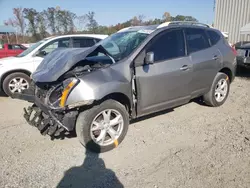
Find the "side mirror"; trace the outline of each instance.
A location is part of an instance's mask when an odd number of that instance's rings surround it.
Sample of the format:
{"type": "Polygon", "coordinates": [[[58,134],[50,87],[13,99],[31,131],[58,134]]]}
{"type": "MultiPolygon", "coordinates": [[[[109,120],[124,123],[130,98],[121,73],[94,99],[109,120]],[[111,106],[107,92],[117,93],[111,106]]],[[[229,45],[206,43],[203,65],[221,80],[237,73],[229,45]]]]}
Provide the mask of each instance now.
{"type": "Polygon", "coordinates": [[[47,55],[46,51],[39,51],[36,56],[43,57],[47,55]]]}
{"type": "Polygon", "coordinates": [[[148,52],[146,55],[145,60],[145,64],[153,64],[154,62],[154,52],[148,52]]]}

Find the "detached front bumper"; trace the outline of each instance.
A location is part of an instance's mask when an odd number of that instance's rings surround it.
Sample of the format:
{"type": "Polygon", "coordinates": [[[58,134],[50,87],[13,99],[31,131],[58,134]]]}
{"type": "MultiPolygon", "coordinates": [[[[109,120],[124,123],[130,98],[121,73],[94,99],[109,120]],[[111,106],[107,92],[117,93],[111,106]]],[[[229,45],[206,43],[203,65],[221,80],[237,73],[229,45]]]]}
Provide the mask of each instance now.
{"type": "Polygon", "coordinates": [[[33,103],[35,102],[35,87],[34,85],[30,85],[29,89],[27,89],[23,91],[21,92],[23,93],[14,93],[12,96],[11,94],[11,98],[16,99],[27,101],[33,103]]]}
{"type": "Polygon", "coordinates": [[[11,97],[14,98],[27,101],[35,104],[32,105],[27,108],[24,108],[24,117],[29,124],[33,126],[37,127],[41,134],[45,135],[47,134],[51,136],[52,137],[56,137],[62,135],[62,133],[70,132],[74,130],[75,126],[76,119],[78,114],[78,110],[56,109],[56,110],[51,108],[43,103],[39,98],[35,96],[35,91],[32,87],[26,91],[20,94],[16,94],[11,97]]]}

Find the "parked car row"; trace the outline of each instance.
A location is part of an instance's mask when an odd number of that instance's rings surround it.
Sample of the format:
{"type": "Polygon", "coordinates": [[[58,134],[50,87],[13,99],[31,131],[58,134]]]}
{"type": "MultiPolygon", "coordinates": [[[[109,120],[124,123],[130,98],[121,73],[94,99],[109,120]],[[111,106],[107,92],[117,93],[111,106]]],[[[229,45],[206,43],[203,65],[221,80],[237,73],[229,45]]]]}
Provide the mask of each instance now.
{"type": "MultiPolygon", "coordinates": [[[[234,81],[236,65],[236,52],[229,44],[221,32],[215,29],[196,24],[183,24],[174,24],[130,27],[122,30],[106,38],[106,36],[92,37],[92,42],[88,41],[88,45],[76,36],[47,39],[35,45],[16,58],[16,68],[25,72],[7,74],[7,77],[2,76],[4,90],[16,98],[32,103],[30,107],[26,108],[24,116],[28,123],[36,127],[43,135],[47,134],[54,138],[75,131],[81,143],[88,149],[97,152],[105,152],[117,147],[123,140],[128,130],[129,120],[187,103],[193,98],[202,97],[206,104],[214,107],[221,106],[226,100],[229,94],[230,84],[234,81]],[[32,79],[31,87],[18,94],[24,86],[22,81],[26,78],[26,83],[31,84],[27,77],[23,77],[28,71],[32,79]],[[74,47],[90,47],[85,49],[73,48],[74,47]],[[61,46],[68,47],[53,50],[61,46]],[[44,60],[40,63],[44,56],[44,60]]],[[[7,64],[2,63],[1,70],[8,71],[7,64]]]]}
{"type": "Polygon", "coordinates": [[[0,59],[0,82],[1,88],[9,97],[14,93],[19,92],[19,93],[23,90],[29,88],[30,82],[30,75],[36,70],[37,66],[41,63],[45,56],[52,52],[54,50],[58,48],[85,48],[90,47],[97,43],[101,40],[107,37],[107,35],[95,35],[88,34],[84,35],[69,35],[54,37],[46,38],[34,44],[29,48],[18,55],[13,57],[10,57],[6,59],[0,59]]]}

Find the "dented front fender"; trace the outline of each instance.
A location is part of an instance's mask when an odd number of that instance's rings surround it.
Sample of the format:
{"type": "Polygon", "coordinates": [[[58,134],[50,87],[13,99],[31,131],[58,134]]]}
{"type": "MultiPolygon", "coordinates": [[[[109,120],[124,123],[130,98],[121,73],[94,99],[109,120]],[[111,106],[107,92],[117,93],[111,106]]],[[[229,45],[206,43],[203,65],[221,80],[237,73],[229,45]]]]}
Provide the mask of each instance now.
{"type": "Polygon", "coordinates": [[[120,93],[126,95],[132,102],[131,74],[124,74],[125,69],[122,69],[122,64],[116,66],[112,66],[92,72],[89,74],[79,77],[80,83],[72,90],[67,99],[66,104],[67,105],[71,105],[77,103],[82,104],[80,103],[84,104],[84,101],[97,101],[102,99],[108,95],[111,94],[116,93],[120,93]]]}

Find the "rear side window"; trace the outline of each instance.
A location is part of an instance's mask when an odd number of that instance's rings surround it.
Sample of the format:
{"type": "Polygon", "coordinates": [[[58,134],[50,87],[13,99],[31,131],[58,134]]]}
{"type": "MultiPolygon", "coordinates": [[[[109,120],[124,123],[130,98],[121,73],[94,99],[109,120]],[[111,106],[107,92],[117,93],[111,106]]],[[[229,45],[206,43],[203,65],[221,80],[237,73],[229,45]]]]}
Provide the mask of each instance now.
{"type": "Polygon", "coordinates": [[[147,48],[147,52],[154,52],[154,59],[157,63],[157,61],[162,61],[180,57],[185,56],[185,46],[183,34],[182,30],[172,30],[174,31],[169,31],[162,33],[161,33],[154,38],[150,43],[150,44],[147,48]]]}
{"type": "Polygon", "coordinates": [[[95,45],[95,40],[91,38],[73,38],[73,48],[81,48],[90,47],[94,45],[95,45]]]}
{"type": "Polygon", "coordinates": [[[214,31],[207,31],[209,37],[212,45],[214,45],[218,43],[221,37],[219,34],[214,31]]]}
{"type": "Polygon", "coordinates": [[[186,35],[187,45],[189,53],[191,53],[199,51],[210,47],[208,39],[206,34],[204,30],[202,29],[190,28],[185,30],[186,35]]]}

